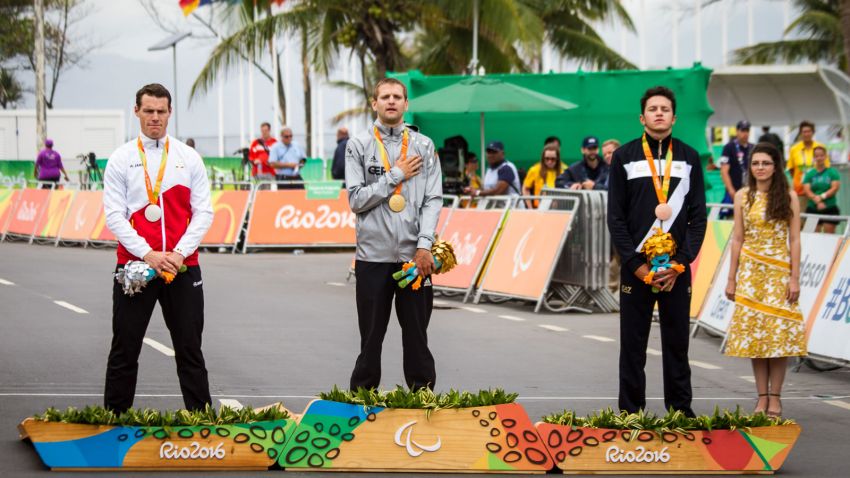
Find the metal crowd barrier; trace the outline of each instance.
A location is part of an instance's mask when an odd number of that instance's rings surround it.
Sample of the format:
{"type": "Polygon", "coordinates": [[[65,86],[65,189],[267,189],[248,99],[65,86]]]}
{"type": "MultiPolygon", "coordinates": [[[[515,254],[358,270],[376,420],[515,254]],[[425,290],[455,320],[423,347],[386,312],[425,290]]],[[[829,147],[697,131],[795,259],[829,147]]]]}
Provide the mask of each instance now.
{"type": "Polygon", "coordinates": [[[543,304],[551,311],[581,310],[589,312],[595,309],[604,312],[613,312],[619,310],[619,302],[608,288],[611,257],[611,242],[607,227],[607,193],[603,191],[594,191],[555,189],[544,188],[540,206],[558,210],[558,202],[552,199],[565,197],[577,199],[578,203],[576,218],[560,257],[552,279],[553,283],[549,297],[543,304]]]}

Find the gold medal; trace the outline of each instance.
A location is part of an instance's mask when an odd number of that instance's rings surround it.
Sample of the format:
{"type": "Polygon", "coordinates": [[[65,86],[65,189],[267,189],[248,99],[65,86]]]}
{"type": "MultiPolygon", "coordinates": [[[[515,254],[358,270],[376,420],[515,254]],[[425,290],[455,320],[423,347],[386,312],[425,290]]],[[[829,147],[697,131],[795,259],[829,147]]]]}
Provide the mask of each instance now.
{"type": "Polygon", "coordinates": [[[393,194],[389,199],[389,207],[392,211],[397,213],[402,211],[405,209],[406,203],[405,198],[400,194],[393,194]]]}

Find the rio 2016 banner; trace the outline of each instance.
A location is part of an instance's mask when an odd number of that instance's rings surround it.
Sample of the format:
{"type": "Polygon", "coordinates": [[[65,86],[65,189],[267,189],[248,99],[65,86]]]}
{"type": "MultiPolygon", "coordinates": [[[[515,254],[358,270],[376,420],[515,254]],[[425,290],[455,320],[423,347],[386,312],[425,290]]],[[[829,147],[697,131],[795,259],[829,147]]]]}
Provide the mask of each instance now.
{"type": "Polygon", "coordinates": [[[250,191],[213,191],[210,196],[214,214],[212,225],[202,241],[202,245],[234,245],[239,237],[239,233],[246,214],[250,197],[250,191]]]}
{"type": "Polygon", "coordinates": [[[250,217],[246,245],[251,246],[268,246],[355,245],[355,215],[350,209],[346,193],[342,191],[337,199],[307,199],[305,190],[256,191],[250,217]]]}
{"type": "Polygon", "coordinates": [[[850,361],[850,240],[843,246],[827,276],[823,280],[823,286],[808,317],[807,329],[808,333],[808,349],[810,353],[841,360],[850,361]]]}
{"type": "Polygon", "coordinates": [[[47,206],[48,201],[48,197],[51,191],[46,189],[24,189],[21,194],[20,198],[12,211],[10,220],[7,229],[7,233],[15,234],[25,236],[31,236],[35,233],[37,224],[47,206]]]}
{"type": "Polygon", "coordinates": [[[525,210],[512,210],[508,214],[485,271],[479,293],[497,293],[515,297],[539,300],[545,291],[551,274],[560,253],[565,236],[570,226],[572,214],[564,212],[525,210]]]}
{"type": "Polygon", "coordinates": [[[492,239],[502,219],[503,211],[495,210],[459,209],[453,211],[443,231],[442,239],[452,244],[457,260],[457,266],[446,274],[437,274],[432,277],[433,284],[437,286],[466,289],[472,286],[476,280],[492,239]]]}
{"type": "Polygon", "coordinates": [[[692,277],[692,293],[690,313],[691,318],[698,316],[721,260],[732,231],[733,221],[712,220],[708,222],[705,238],[697,258],[690,265],[692,277]]]}
{"type": "Polygon", "coordinates": [[[91,238],[92,232],[97,222],[103,211],[103,195],[102,191],[78,191],[75,196],[59,234],[59,237],[61,241],[86,242],[91,238]]]}
{"type": "MultiPolygon", "coordinates": [[[[801,233],[800,297],[799,302],[803,316],[808,317],[814,305],[828,272],[833,264],[833,259],[842,237],[836,235],[810,233],[801,233]]],[[[724,297],[730,266],[729,253],[725,253],[715,281],[712,285],[699,317],[699,323],[723,333],[727,330],[734,312],[735,304],[724,297]]],[[[730,246],[726,251],[732,251],[730,246]]]]}

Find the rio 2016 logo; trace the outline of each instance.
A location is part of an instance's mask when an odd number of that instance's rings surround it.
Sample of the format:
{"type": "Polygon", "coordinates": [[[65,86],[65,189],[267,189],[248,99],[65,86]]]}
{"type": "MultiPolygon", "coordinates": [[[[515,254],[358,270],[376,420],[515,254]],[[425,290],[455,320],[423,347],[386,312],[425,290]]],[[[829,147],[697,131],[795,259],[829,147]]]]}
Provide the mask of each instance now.
{"type": "Polygon", "coordinates": [[[320,205],[315,212],[311,211],[303,211],[297,208],[293,205],[285,205],[279,209],[275,221],[275,228],[280,229],[333,229],[350,227],[354,229],[356,216],[353,213],[345,211],[332,211],[329,205],[320,205]]]}
{"type": "Polygon", "coordinates": [[[648,450],[642,446],[636,447],[634,451],[630,450],[623,450],[616,446],[610,446],[606,452],[606,462],[611,463],[666,463],[670,461],[670,455],[666,446],[660,450],[648,450]]]}
{"type": "Polygon", "coordinates": [[[203,460],[214,459],[221,460],[225,458],[226,454],[224,447],[224,443],[220,443],[216,446],[203,447],[197,442],[192,442],[190,445],[182,447],[170,442],[164,442],[161,446],[159,452],[160,459],[165,459],[176,460],[180,459],[189,460],[203,460]]]}

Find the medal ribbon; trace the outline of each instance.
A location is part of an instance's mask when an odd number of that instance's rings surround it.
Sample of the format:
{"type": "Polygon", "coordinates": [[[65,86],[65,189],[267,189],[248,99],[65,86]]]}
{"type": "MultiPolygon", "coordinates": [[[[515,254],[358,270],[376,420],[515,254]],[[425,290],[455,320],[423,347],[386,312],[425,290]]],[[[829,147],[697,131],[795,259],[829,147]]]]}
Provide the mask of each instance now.
{"type": "MultiPolygon", "coordinates": [[[[382,140],[381,135],[377,126],[374,126],[374,134],[380,149],[380,154],[385,168],[388,173],[391,168],[391,166],[389,162],[387,150],[382,140]]],[[[405,127],[402,137],[402,145],[399,159],[407,157],[407,153],[409,142],[408,129],[405,127]]],[[[400,181],[396,187],[393,194],[400,194],[403,185],[403,181],[400,181]]]]}
{"type": "Polygon", "coordinates": [[[144,149],[141,138],[139,136],[137,143],[139,153],[142,163],[144,173],[146,189],[150,204],[155,205],[157,204],[163,178],[166,166],[169,148],[169,142],[167,138],[166,139],[163,151],[156,182],[153,188],[151,186],[151,181],[147,169],[146,155],[144,149]]]}
{"type": "Polygon", "coordinates": [[[650,150],[645,132],[642,138],[642,144],[646,160],[649,164],[651,174],[656,195],[660,204],[665,204],[667,201],[669,190],[673,159],[672,146],[672,138],[666,156],[666,164],[664,174],[663,183],[659,176],[651,150],[650,150]]]}

